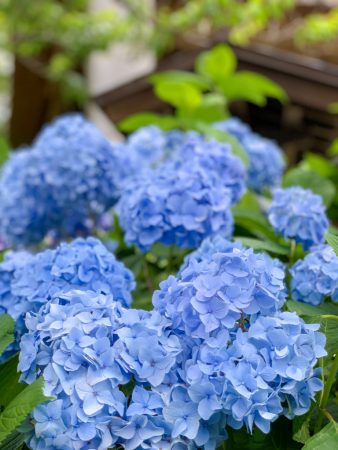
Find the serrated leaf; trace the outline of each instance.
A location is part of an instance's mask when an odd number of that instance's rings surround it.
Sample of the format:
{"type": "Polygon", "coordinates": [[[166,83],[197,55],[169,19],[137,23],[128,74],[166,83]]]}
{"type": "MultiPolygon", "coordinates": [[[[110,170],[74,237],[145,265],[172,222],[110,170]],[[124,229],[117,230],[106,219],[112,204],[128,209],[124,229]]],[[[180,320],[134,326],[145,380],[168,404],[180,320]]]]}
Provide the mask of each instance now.
{"type": "Polygon", "coordinates": [[[26,386],[24,390],[22,391],[11,401],[0,415],[0,443],[4,441],[24,420],[33,409],[40,404],[49,399],[43,393],[43,378],[39,378],[30,385],[26,386]]]}
{"type": "Polygon", "coordinates": [[[264,251],[278,255],[287,255],[289,252],[289,247],[286,247],[278,244],[274,242],[258,240],[258,239],[244,237],[236,236],[236,239],[241,241],[244,246],[260,251],[264,251]]]}
{"type": "Polygon", "coordinates": [[[311,170],[305,170],[301,168],[297,167],[296,168],[289,170],[284,176],[282,183],[283,187],[300,186],[306,189],[310,189],[316,194],[320,195],[323,199],[326,206],[329,206],[332,202],[336,194],[336,188],[332,181],[326,178],[311,170]]]}
{"type": "Polygon", "coordinates": [[[267,103],[267,98],[274,98],[283,103],[287,100],[287,96],[284,90],[276,83],[264,76],[253,72],[245,71],[241,71],[231,75],[221,87],[223,93],[229,101],[240,100],[245,100],[258,105],[259,106],[263,106],[267,103]]]}
{"type": "Polygon", "coordinates": [[[4,315],[0,315],[0,356],[3,352],[8,346],[10,344],[14,341],[14,329],[15,323],[13,319],[8,315],[6,314],[2,314],[4,315]]]}
{"type": "Polygon", "coordinates": [[[200,54],[196,60],[195,67],[196,72],[200,74],[215,83],[216,85],[223,84],[234,71],[236,69],[237,61],[236,57],[232,49],[228,46],[224,44],[220,44],[209,50],[200,54]]]}
{"type": "Polygon", "coordinates": [[[203,91],[208,89],[209,85],[205,79],[202,76],[195,73],[177,70],[170,70],[172,71],[159,72],[152,75],[147,79],[154,85],[164,82],[181,82],[188,83],[203,91]]]}
{"type": "Polygon", "coordinates": [[[165,131],[173,129],[178,127],[177,119],[175,117],[157,114],[148,112],[134,114],[119,122],[118,126],[121,131],[128,133],[132,132],[144,126],[151,125],[156,125],[165,131]]]}
{"type": "Polygon", "coordinates": [[[196,88],[196,86],[187,82],[169,81],[164,81],[156,84],[154,89],[155,93],[159,98],[177,108],[186,111],[192,110],[198,107],[201,103],[202,99],[202,95],[200,89],[196,88]]]}
{"type": "Polygon", "coordinates": [[[338,256],[338,236],[333,234],[329,232],[327,234],[326,232],[325,238],[327,242],[333,249],[338,256]]]}
{"type": "Polygon", "coordinates": [[[331,422],[323,428],[320,432],[316,434],[306,441],[305,445],[302,450],[333,450],[338,448],[338,424],[331,422]]]}

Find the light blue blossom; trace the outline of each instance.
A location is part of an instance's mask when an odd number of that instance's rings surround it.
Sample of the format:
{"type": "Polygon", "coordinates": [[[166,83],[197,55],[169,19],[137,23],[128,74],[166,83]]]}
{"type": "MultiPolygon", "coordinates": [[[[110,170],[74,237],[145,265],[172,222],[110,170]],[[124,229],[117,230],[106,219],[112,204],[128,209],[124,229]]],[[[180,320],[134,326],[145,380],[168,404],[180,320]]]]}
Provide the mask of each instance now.
{"type": "Polygon", "coordinates": [[[228,237],[232,234],[233,222],[230,210],[231,200],[231,191],[223,185],[219,177],[206,171],[198,164],[189,170],[183,167],[175,169],[169,165],[164,165],[153,172],[149,172],[128,185],[120,200],[118,210],[121,225],[125,232],[125,239],[128,244],[135,244],[143,250],[148,250],[155,242],[160,242],[166,245],[174,244],[180,247],[196,248],[205,237],[219,233],[223,234],[228,237]]]}
{"type": "Polygon", "coordinates": [[[236,137],[249,157],[249,164],[247,176],[248,187],[256,192],[261,193],[268,189],[274,188],[280,185],[282,175],[286,165],[284,159],[282,151],[276,143],[253,132],[249,126],[240,121],[240,119],[234,117],[224,121],[215,123],[214,127],[221,131],[224,131],[236,137]]]}
{"type": "Polygon", "coordinates": [[[327,231],[329,224],[321,196],[314,194],[311,190],[298,187],[291,187],[284,189],[276,189],[273,195],[272,203],[268,213],[268,217],[271,224],[277,233],[282,235],[286,239],[293,239],[297,242],[301,243],[306,250],[315,244],[323,242],[325,232],[327,231]]]}
{"type": "Polygon", "coordinates": [[[319,305],[327,297],[331,297],[333,301],[338,301],[338,258],[334,251],[331,247],[322,245],[314,248],[305,256],[304,260],[299,260],[291,267],[290,272],[292,277],[291,284],[292,295],[293,299],[314,305],[319,305]]]}
{"type": "Polygon", "coordinates": [[[118,172],[119,157],[110,144],[96,128],[79,115],[68,115],[57,120],[45,128],[31,149],[25,149],[12,155],[2,168],[0,179],[0,226],[1,234],[15,245],[28,245],[40,242],[50,231],[55,230],[63,236],[73,236],[82,231],[86,220],[96,218],[113,206],[119,198],[120,176],[118,172]]]}

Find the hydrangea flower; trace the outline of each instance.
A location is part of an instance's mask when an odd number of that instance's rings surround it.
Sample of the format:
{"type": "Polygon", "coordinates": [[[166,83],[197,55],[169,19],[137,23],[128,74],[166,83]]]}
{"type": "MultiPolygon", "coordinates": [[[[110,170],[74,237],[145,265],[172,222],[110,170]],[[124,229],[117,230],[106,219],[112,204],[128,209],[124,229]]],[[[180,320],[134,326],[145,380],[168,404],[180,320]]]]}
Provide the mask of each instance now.
{"type": "Polygon", "coordinates": [[[232,154],[231,148],[228,144],[215,141],[204,141],[201,139],[192,139],[180,147],[174,154],[171,161],[175,168],[186,167],[191,169],[193,164],[200,165],[208,173],[215,173],[221,180],[224,186],[231,190],[232,198],[232,204],[237,203],[245,192],[245,178],[246,176],[245,169],[240,159],[232,154]]]}
{"type": "Polygon", "coordinates": [[[291,187],[284,189],[277,189],[274,191],[272,203],[268,213],[268,218],[276,233],[281,234],[286,239],[293,239],[297,242],[302,244],[305,250],[309,249],[313,245],[323,242],[325,232],[327,231],[329,224],[321,196],[314,194],[311,190],[298,187],[291,187]]]}
{"type": "Polygon", "coordinates": [[[46,250],[35,255],[31,255],[23,252],[9,254],[3,263],[0,263],[0,313],[8,313],[16,322],[17,343],[25,330],[24,319],[26,312],[35,312],[57,292],[65,292],[75,288],[91,290],[100,293],[112,294],[115,300],[128,307],[132,301],[131,292],[135,286],[133,274],[109,252],[103,244],[97,239],[91,237],[86,239],[79,238],[71,243],[64,243],[54,250],[46,250]]]}
{"type": "Polygon", "coordinates": [[[261,314],[267,315],[272,314],[279,310],[285,301],[286,293],[284,282],[285,275],[279,262],[264,254],[255,253],[249,249],[245,250],[238,246],[217,240],[214,247],[218,246],[220,250],[213,253],[209,252],[210,244],[204,244],[201,249],[188,257],[179,273],[178,277],[171,276],[165,281],[160,284],[160,290],[155,292],[153,298],[154,307],[164,315],[172,320],[174,328],[191,337],[206,338],[214,332],[223,328],[231,329],[236,326],[243,326],[248,314],[252,315],[261,314]],[[207,257],[202,257],[205,252],[207,257]]]}
{"type": "Polygon", "coordinates": [[[119,159],[109,142],[94,126],[78,115],[69,115],[57,120],[46,128],[37,139],[33,148],[24,150],[13,155],[4,165],[0,178],[0,229],[2,234],[15,245],[27,245],[36,243],[42,240],[50,230],[56,230],[64,236],[75,235],[88,218],[95,218],[113,206],[119,197],[119,180],[117,174],[119,159]]]}
{"type": "Polygon", "coordinates": [[[332,297],[333,301],[338,302],[338,258],[334,251],[331,247],[323,245],[313,248],[309,254],[305,256],[304,260],[298,260],[290,270],[292,278],[291,283],[291,290],[293,299],[314,305],[318,305],[324,301],[325,297],[332,297]]]}
{"type": "Polygon", "coordinates": [[[125,239],[128,244],[136,244],[141,250],[148,250],[155,242],[160,242],[166,245],[174,244],[180,247],[196,248],[205,237],[219,233],[223,234],[228,237],[232,234],[233,222],[230,210],[231,202],[231,191],[223,185],[217,176],[207,172],[199,165],[195,165],[192,171],[185,167],[174,168],[169,164],[163,166],[136,179],[128,185],[120,200],[118,210],[121,225],[125,232],[125,239]]]}
{"type": "Polygon", "coordinates": [[[30,383],[38,376],[44,376],[46,394],[57,397],[55,401],[45,403],[34,410],[33,415],[34,428],[27,435],[28,446],[33,449],[107,449],[118,443],[132,450],[144,443],[150,443],[152,439],[160,439],[165,430],[156,423],[155,417],[162,408],[162,401],[159,395],[148,391],[140,385],[156,386],[173,367],[181,350],[178,338],[166,331],[168,321],[155,313],[125,309],[109,295],[99,294],[89,291],[72,290],[66,294],[57,294],[36,314],[28,314],[26,318],[27,332],[22,338],[19,368],[22,372],[22,380],[30,383]],[[129,406],[122,385],[129,385],[135,379],[138,383],[132,394],[132,400],[129,406]]]}
{"type": "Polygon", "coordinates": [[[246,152],[249,158],[249,165],[247,175],[247,179],[248,187],[256,192],[261,193],[268,189],[276,187],[280,185],[282,175],[285,168],[285,162],[283,157],[283,153],[279,146],[273,141],[265,138],[253,132],[249,126],[240,121],[240,119],[234,117],[224,121],[215,123],[214,127],[221,131],[224,131],[236,137],[246,152]]]}

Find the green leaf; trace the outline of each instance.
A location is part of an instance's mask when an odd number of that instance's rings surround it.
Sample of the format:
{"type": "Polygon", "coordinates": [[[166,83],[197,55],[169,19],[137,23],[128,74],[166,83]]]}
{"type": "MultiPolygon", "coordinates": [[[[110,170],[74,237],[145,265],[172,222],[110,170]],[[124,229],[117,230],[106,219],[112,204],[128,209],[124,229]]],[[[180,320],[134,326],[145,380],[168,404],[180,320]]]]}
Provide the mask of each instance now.
{"type": "Polygon", "coordinates": [[[170,71],[160,72],[151,75],[148,79],[155,87],[158,83],[167,82],[177,82],[181,83],[181,82],[190,84],[203,91],[208,89],[209,86],[205,79],[200,75],[190,72],[175,70],[170,71]]]}
{"type": "Polygon", "coordinates": [[[9,147],[8,143],[5,139],[4,137],[0,136],[0,167],[9,157],[9,147]]]}
{"type": "Polygon", "coordinates": [[[14,341],[14,329],[15,323],[13,319],[8,315],[6,314],[2,314],[4,315],[0,315],[0,356],[8,346],[10,344],[14,341]]]}
{"type": "Polygon", "coordinates": [[[328,231],[325,235],[325,238],[328,243],[333,249],[338,256],[338,236],[333,234],[329,232],[328,231]]]}
{"type": "Polygon", "coordinates": [[[232,210],[235,221],[235,225],[240,227],[248,231],[252,235],[275,242],[276,242],[276,236],[274,231],[269,223],[263,214],[259,212],[254,211],[239,207],[236,205],[232,210]]]}
{"type": "Polygon", "coordinates": [[[305,445],[302,450],[332,450],[338,448],[338,424],[334,422],[331,422],[323,428],[320,432],[316,434],[308,440],[306,441],[305,445]]]}
{"type": "Polygon", "coordinates": [[[330,177],[336,175],[338,172],[338,167],[334,165],[331,161],[318,154],[312,153],[311,152],[306,154],[302,163],[301,162],[301,167],[305,170],[311,170],[317,173],[323,177],[330,177]]]}
{"type": "Polygon", "coordinates": [[[248,190],[241,198],[239,202],[236,206],[238,209],[242,209],[251,210],[256,213],[261,214],[261,208],[258,200],[256,196],[253,192],[248,190]]]}
{"type": "Polygon", "coordinates": [[[334,102],[330,104],[329,103],[328,110],[329,112],[333,114],[338,114],[338,102],[334,102]]]}
{"type": "Polygon", "coordinates": [[[6,440],[1,444],[0,445],[0,450],[15,450],[20,449],[22,445],[24,442],[24,435],[21,433],[14,431],[6,440]]]}
{"type": "Polygon", "coordinates": [[[293,420],[293,439],[297,442],[299,442],[303,444],[310,438],[310,433],[309,429],[311,416],[311,410],[310,413],[300,416],[296,416],[293,420]]]}
{"type": "Polygon", "coordinates": [[[193,84],[187,82],[169,81],[164,81],[156,84],[154,89],[157,96],[164,101],[179,109],[187,111],[192,110],[196,108],[201,104],[202,100],[202,95],[200,90],[193,84]]]}
{"type": "Polygon", "coordinates": [[[225,142],[231,145],[233,154],[240,158],[244,165],[247,167],[249,163],[249,159],[247,154],[237,139],[228,133],[218,130],[211,126],[211,125],[200,122],[196,124],[195,129],[200,132],[208,136],[221,142],[225,142]]]}
{"type": "Polygon", "coordinates": [[[195,64],[195,71],[216,84],[216,85],[223,84],[234,71],[236,68],[237,62],[235,54],[231,48],[224,44],[219,44],[209,51],[203,52],[197,57],[195,64]]]}
{"type": "Polygon", "coordinates": [[[283,103],[287,100],[287,96],[284,90],[276,83],[264,76],[253,72],[245,71],[240,71],[230,76],[228,80],[221,86],[223,93],[229,101],[240,100],[245,100],[263,107],[266,104],[267,98],[274,98],[283,103]]]}
{"type": "Polygon", "coordinates": [[[19,382],[20,375],[17,370],[18,362],[18,356],[16,355],[0,365],[0,381],[1,379],[0,388],[0,405],[3,407],[8,405],[16,396],[20,392],[27,386],[19,382]]]}
{"type": "Polygon", "coordinates": [[[24,390],[22,391],[11,401],[0,415],[0,442],[4,441],[24,420],[33,409],[40,404],[49,399],[43,395],[43,378],[40,378],[30,385],[26,386],[24,390]]]}
{"type": "Polygon", "coordinates": [[[127,133],[132,132],[136,130],[141,127],[149,125],[156,125],[165,131],[170,130],[177,127],[177,120],[175,117],[157,114],[148,112],[134,114],[119,122],[118,126],[120,130],[127,133]]]}
{"type": "Polygon", "coordinates": [[[208,123],[211,123],[225,119],[229,116],[225,111],[226,106],[224,97],[220,94],[213,93],[211,94],[205,94],[202,98],[200,105],[192,111],[189,117],[196,120],[201,121],[208,123]]]}
{"type": "Polygon", "coordinates": [[[317,306],[313,306],[308,304],[296,301],[290,300],[286,302],[287,309],[292,312],[296,312],[298,314],[302,316],[309,316],[318,317],[318,318],[322,315],[338,315],[338,305],[328,302],[323,303],[317,306]]]}
{"type": "Polygon", "coordinates": [[[329,206],[332,202],[336,194],[336,188],[334,184],[328,179],[323,177],[317,173],[311,170],[305,170],[301,168],[297,167],[296,168],[289,170],[284,176],[282,184],[283,184],[283,187],[300,186],[307,189],[311,189],[315,193],[321,196],[326,206],[329,206]]]}
{"type": "Polygon", "coordinates": [[[274,242],[258,240],[258,239],[244,237],[236,236],[236,239],[241,241],[244,246],[249,247],[255,250],[264,251],[278,255],[287,255],[289,252],[289,247],[283,246],[278,244],[274,242]]]}
{"type": "Polygon", "coordinates": [[[338,139],[334,139],[336,140],[333,140],[327,151],[328,155],[330,156],[334,156],[338,155],[338,139]]]}

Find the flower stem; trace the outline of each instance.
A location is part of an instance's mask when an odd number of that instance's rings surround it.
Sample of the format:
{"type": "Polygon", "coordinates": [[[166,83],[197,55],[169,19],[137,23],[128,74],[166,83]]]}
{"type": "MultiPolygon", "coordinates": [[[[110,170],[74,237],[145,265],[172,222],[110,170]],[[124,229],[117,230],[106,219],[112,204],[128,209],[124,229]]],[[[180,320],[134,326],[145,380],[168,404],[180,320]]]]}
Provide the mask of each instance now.
{"type": "Polygon", "coordinates": [[[293,238],[290,243],[289,261],[290,265],[294,265],[293,264],[295,261],[296,245],[297,245],[295,240],[293,238]]]}
{"type": "Polygon", "coordinates": [[[324,386],[324,389],[320,400],[319,409],[319,414],[317,422],[315,428],[315,433],[317,433],[321,428],[324,414],[326,417],[326,413],[325,408],[327,404],[329,396],[331,389],[336,377],[336,375],[338,368],[338,353],[336,353],[333,362],[330,373],[324,386]]]}

